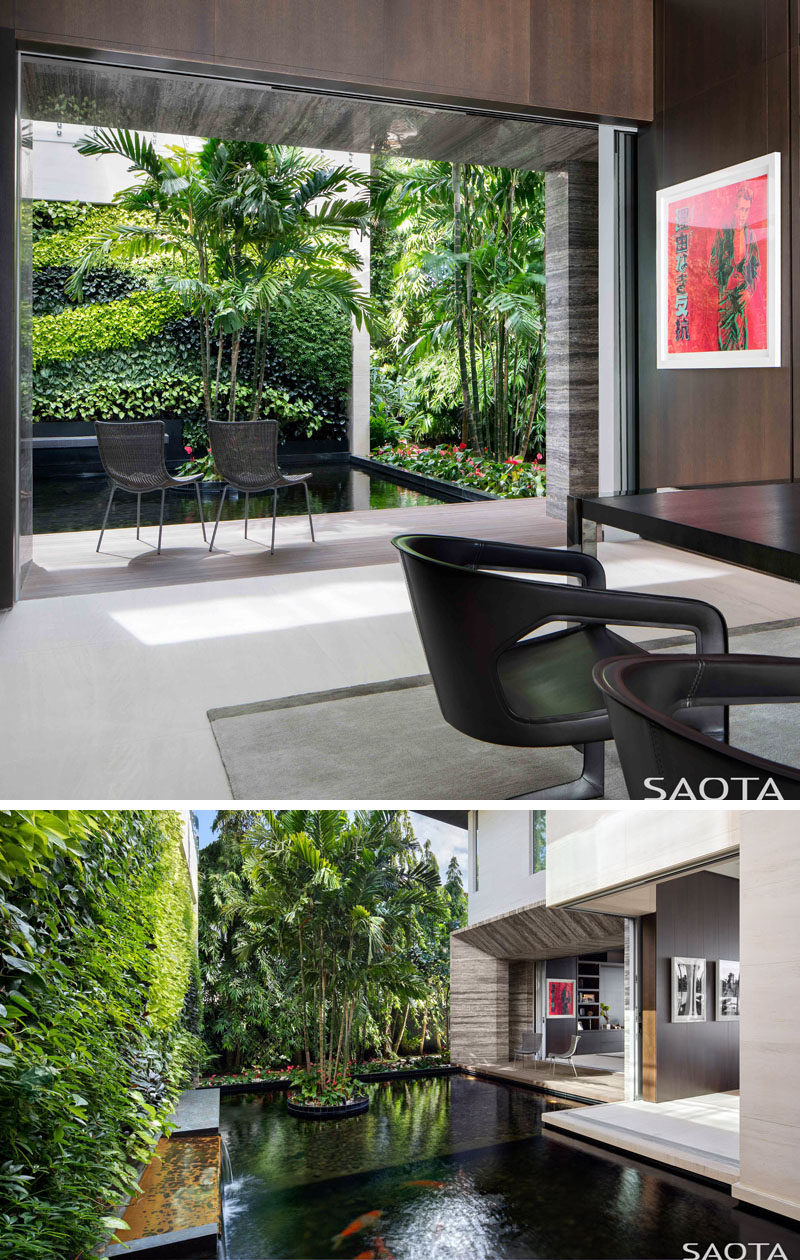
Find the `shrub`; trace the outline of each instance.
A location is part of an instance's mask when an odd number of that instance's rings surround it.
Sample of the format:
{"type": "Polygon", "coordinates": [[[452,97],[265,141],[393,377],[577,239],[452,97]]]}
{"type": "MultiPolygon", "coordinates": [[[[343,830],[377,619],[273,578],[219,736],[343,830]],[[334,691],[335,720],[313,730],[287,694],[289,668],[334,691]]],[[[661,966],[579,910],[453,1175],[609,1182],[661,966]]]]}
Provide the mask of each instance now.
{"type": "Polygon", "coordinates": [[[33,321],[33,366],[53,360],[70,360],[76,357],[107,349],[123,347],[151,336],[182,307],[180,299],[172,293],[147,291],[114,301],[79,307],[56,314],[35,317],[33,321]]]}
{"type": "Polygon", "coordinates": [[[113,1210],[137,1185],[139,1164],[147,1161],[200,1046],[181,1021],[194,938],[193,907],[186,869],[180,854],[181,828],[176,814],[153,811],[0,811],[0,932],[3,938],[0,978],[0,1189],[0,1256],[7,1260],[68,1260],[91,1253],[117,1226],[113,1210]]]}
{"type": "Polygon", "coordinates": [[[470,450],[462,444],[425,448],[413,445],[382,446],[372,452],[374,458],[382,462],[503,497],[536,497],[545,495],[546,475],[540,455],[528,464],[514,457],[499,463],[470,450]]]}
{"type": "MultiPolygon", "coordinates": [[[[49,266],[33,272],[33,315],[53,314],[77,304],[65,291],[65,286],[72,273],[72,268],[65,266],[49,266]]],[[[145,283],[143,277],[128,273],[116,267],[96,269],[88,274],[83,286],[83,304],[100,303],[116,300],[124,297],[134,290],[143,288],[145,283]]]]}

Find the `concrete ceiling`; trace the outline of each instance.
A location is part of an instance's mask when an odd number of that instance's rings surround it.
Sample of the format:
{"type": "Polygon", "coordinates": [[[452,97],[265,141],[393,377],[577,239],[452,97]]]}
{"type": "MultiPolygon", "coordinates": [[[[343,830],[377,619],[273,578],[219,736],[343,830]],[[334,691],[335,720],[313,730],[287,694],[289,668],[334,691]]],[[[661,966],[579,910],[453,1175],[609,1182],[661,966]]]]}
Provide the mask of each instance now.
{"type": "Polygon", "coordinates": [[[40,121],[62,121],[196,137],[213,136],[366,154],[395,152],[405,157],[457,161],[542,171],[563,169],[571,163],[597,163],[597,134],[594,128],[498,118],[461,111],[353,99],[198,76],[164,73],[53,58],[26,58],[24,62],[24,111],[28,118],[40,121]]]}
{"type": "MultiPolygon", "coordinates": [[[[685,877],[686,872],[678,872],[660,879],[650,881],[631,888],[622,888],[617,891],[581,902],[581,906],[593,911],[606,912],[616,915],[636,917],[656,912],[656,889],[658,884],[685,877]]],[[[704,870],[738,880],[740,867],[738,856],[702,866],[698,870],[704,870]]]]}
{"type": "Polygon", "coordinates": [[[455,932],[453,936],[495,957],[509,960],[541,959],[604,951],[624,947],[624,922],[622,918],[606,914],[553,908],[548,909],[544,903],[538,903],[512,912],[486,920],[455,932]]]}

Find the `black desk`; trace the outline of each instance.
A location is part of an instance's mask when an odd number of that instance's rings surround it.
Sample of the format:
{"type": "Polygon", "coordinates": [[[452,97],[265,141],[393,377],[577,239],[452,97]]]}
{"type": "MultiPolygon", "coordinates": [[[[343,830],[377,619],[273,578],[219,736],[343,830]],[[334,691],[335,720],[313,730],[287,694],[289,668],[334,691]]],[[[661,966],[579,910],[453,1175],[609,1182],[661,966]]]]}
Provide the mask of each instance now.
{"type": "Polygon", "coordinates": [[[570,546],[582,546],[583,520],[636,533],[644,538],[795,581],[800,581],[800,482],[759,484],[668,492],[649,492],[599,497],[572,498],[569,503],[568,542],[570,546]]]}

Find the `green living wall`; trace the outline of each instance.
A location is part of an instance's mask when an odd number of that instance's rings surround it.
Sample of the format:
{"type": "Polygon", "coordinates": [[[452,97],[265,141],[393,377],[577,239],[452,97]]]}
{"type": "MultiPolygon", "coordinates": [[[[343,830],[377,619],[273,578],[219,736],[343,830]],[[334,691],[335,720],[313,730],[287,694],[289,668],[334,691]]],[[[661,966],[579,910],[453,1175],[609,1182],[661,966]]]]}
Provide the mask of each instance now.
{"type": "Polygon", "coordinates": [[[183,850],[181,815],[165,811],[2,811],[0,817],[0,1244],[2,1260],[72,1260],[89,1254],[118,1227],[117,1210],[137,1185],[139,1165],[147,1162],[180,1089],[192,1078],[200,1053],[195,908],[183,850]]]}
{"type": "MultiPolygon", "coordinates": [[[[89,272],[80,305],[68,299],[64,288],[91,235],[119,220],[118,208],[81,203],[35,202],[33,217],[33,410],[34,422],[91,421],[102,419],[183,419],[185,440],[194,447],[204,448],[205,430],[197,321],[184,315],[177,295],[153,288],[163,262],[155,256],[89,272]]],[[[265,413],[282,421],[282,440],[345,439],[351,371],[351,343],[348,317],[324,296],[299,294],[293,311],[274,310],[270,323],[265,413]]],[[[240,362],[240,377],[245,380],[252,349],[245,341],[240,362]]],[[[246,405],[249,388],[240,384],[236,396],[246,405]]]]}

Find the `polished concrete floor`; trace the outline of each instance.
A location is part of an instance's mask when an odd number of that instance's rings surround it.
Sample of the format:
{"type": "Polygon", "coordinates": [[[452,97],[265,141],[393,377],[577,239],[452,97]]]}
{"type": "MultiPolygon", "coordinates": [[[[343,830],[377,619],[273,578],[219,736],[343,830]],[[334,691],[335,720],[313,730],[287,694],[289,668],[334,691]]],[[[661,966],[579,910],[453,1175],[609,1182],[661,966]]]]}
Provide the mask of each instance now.
{"type": "MultiPolygon", "coordinates": [[[[26,599],[0,618],[0,681],[7,718],[0,736],[0,790],[7,800],[150,802],[182,800],[216,803],[230,795],[206,710],[423,673],[426,667],[397,558],[388,538],[404,529],[473,533],[551,546],[564,537],[563,526],[546,518],[542,500],[510,503],[462,504],[369,513],[372,521],[343,520],[360,514],[337,514],[335,564],[328,565],[325,528],[315,549],[301,538],[302,518],[284,518],[285,533],[273,558],[257,542],[245,543],[236,524],[227,526],[226,553],[212,558],[214,578],[190,579],[178,556],[172,582],[172,547],[182,541],[165,529],[165,555],[142,549],[144,568],[157,568],[158,582],[117,580],[128,562],[110,565],[116,576],[104,589],[26,599]],[[291,529],[298,530],[295,555],[290,542],[291,529]]],[[[639,540],[600,544],[609,586],[703,598],[721,607],[732,627],[800,617],[800,589],[798,585],[639,540]]],[[[89,568],[96,536],[81,536],[76,573],[89,568]]],[[[136,538],[111,537],[115,555],[133,551],[136,538]]],[[[62,557],[61,578],[76,577],[72,559],[62,557]]]]}
{"type": "Polygon", "coordinates": [[[657,1104],[642,1101],[617,1103],[544,1114],[543,1122],[547,1130],[604,1143],[631,1154],[642,1156],[674,1168],[729,1185],[737,1181],[739,1169],[739,1097],[735,1092],[705,1095],[657,1104]]]}

